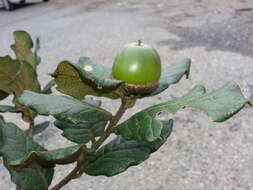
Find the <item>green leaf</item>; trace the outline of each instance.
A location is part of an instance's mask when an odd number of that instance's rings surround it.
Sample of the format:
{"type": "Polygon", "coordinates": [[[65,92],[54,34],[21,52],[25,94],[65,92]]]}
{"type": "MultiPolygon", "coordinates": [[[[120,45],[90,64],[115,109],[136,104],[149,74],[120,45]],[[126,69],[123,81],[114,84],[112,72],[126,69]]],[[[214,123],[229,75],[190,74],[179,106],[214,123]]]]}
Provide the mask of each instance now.
{"type": "Polygon", "coordinates": [[[104,66],[98,64],[94,64],[89,58],[83,57],[76,63],[71,63],[67,61],[64,61],[60,63],[55,71],[52,75],[55,79],[57,85],[56,89],[63,93],[71,96],[78,99],[83,99],[87,95],[102,96],[114,99],[118,98],[122,95],[122,91],[121,86],[122,88],[123,81],[113,80],[111,78],[111,69],[107,68],[104,66]]]}
{"type": "Polygon", "coordinates": [[[34,126],[33,135],[39,134],[40,133],[44,131],[50,124],[50,122],[48,121],[44,121],[46,122],[43,122],[34,126]]]}
{"type": "Polygon", "coordinates": [[[16,107],[5,105],[0,105],[0,113],[8,112],[15,113],[20,113],[20,111],[15,108],[16,107]]]}
{"type": "Polygon", "coordinates": [[[68,164],[77,161],[80,155],[83,155],[84,151],[84,145],[75,145],[77,146],[73,146],[65,148],[49,151],[33,151],[31,152],[27,155],[17,160],[10,162],[9,164],[11,168],[18,172],[22,171],[30,166],[35,164],[44,167],[44,168],[55,167],[55,164],[68,164]]]}
{"type": "Polygon", "coordinates": [[[140,143],[136,141],[127,141],[123,139],[123,138],[119,136],[115,139],[97,151],[96,158],[85,165],[82,169],[82,171],[89,175],[95,176],[100,175],[111,176],[116,175],[123,172],[129,168],[130,166],[134,166],[139,164],[148,159],[149,155],[154,152],[158,150],[166,141],[170,135],[172,130],[173,123],[172,119],[168,121],[162,121],[163,126],[161,139],[151,143],[140,143]]]}
{"type": "Polygon", "coordinates": [[[46,84],[47,85],[43,88],[42,93],[45,94],[51,94],[52,92],[52,88],[55,84],[55,80],[54,79],[52,80],[46,84]]]}
{"type": "Polygon", "coordinates": [[[24,31],[15,31],[14,33],[15,43],[11,47],[15,53],[18,60],[28,62],[34,69],[40,62],[40,57],[38,57],[36,51],[38,50],[36,50],[34,54],[31,49],[33,48],[33,43],[32,39],[28,33],[24,31]]]}
{"type": "Polygon", "coordinates": [[[62,121],[76,124],[81,123],[94,123],[102,121],[107,121],[111,118],[111,114],[105,110],[96,106],[89,104],[67,96],[48,95],[36,93],[29,91],[24,91],[20,98],[19,97],[19,102],[23,105],[28,107],[34,110],[38,113],[42,115],[52,115],[57,119],[62,121]]]}
{"type": "Polygon", "coordinates": [[[237,84],[233,82],[228,82],[225,86],[207,94],[205,89],[202,85],[198,85],[192,89],[189,93],[181,98],[171,101],[157,105],[151,107],[134,115],[129,119],[119,125],[116,129],[115,133],[122,136],[126,139],[129,140],[144,141],[151,142],[160,138],[161,134],[161,123],[157,120],[155,118],[158,112],[167,111],[174,114],[180,109],[187,107],[191,107],[203,110],[211,117],[213,121],[218,122],[222,122],[228,119],[238,112],[249,102],[242,94],[240,88],[237,84]]]}
{"type": "Polygon", "coordinates": [[[0,91],[0,101],[8,97],[9,95],[9,94],[1,90],[0,91]]]}
{"type": "Polygon", "coordinates": [[[98,137],[102,135],[103,133],[107,122],[101,122],[94,124],[84,123],[76,124],[72,124],[60,121],[56,121],[54,122],[55,126],[63,131],[62,136],[73,142],[80,144],[84,144],[87,143],[96,137],[98,137]]]}
{"type": "Polygon", "coordinates": [[[53,168],[43,168],[38,165],[32,165],[20,172],[17,172],[12,169],[9,164],[10,162],[21,158],[33,151],[47,151],[31,139],[25,132],[20,129],[15,125],[11,123],[6,123],[0,120],[0,154],[3,158],[4,164],[10,173],[12,181],[24,190],[39,190],[46,189],[51,183],[54,171],[53,168]]]}
{"type": "Polygon", "coordinates": [[[179,63],[164,70],[162,73],[160,81],[161,82],[167,83],[169,85],[177,83],[185,74],[187,79],[189,76],[190,71],[191,61],[189,58],[185,58],[187,59],[184,59],[180,62],[179,63]]]}
{"type": "Polygon", "coordinates": [[[157,95],[158,94],[159,94],[168,88],[170,85],[178,83],[185,74],[187,79],[189,76],[191,64],[191,60],[187,58],[179,62],[178,64],[174,65],[162,70],[161,79],[160,77],[159,86],[153,93],[143,95],[139,95],[136,97],[141,98],[148,97],[157,95]]]}

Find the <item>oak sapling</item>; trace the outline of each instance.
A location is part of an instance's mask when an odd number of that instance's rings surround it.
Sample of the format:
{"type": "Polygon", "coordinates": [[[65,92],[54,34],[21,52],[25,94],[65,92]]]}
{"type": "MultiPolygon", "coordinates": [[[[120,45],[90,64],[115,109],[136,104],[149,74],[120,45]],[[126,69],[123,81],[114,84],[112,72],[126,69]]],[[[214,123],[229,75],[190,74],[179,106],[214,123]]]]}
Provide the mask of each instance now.
{"type": "Polygon", "coordinates": [[[112,68],[93,63],[88,57],[81,57],[77,62],[61,61],[51,75],[53,79],[42,89],[37,76],[37,68],[40,62],[37,51],[39,46],[37,39],[34,50],[34,45],[32,39],[26,31],[14,31],[15,43],[11,46],[16,55],[16,59],[9,56],[0,57],[0,101],[13,94],[13,105],[0,105],[0,155],[3,159],[4,166],[8,169],[12,180],[17,186],[17,190],[59,190],[72,180],[80,177],[84,174],[95,176],[102,175],[110,177],[126,171],[129,167],[137,165],[148,159],[151,154],[160,148],[171,134],[173,126],[173,120],[157,120],[156,115],[163,111],[174,114],[179,110],[188,107],[192,107],[206,111],[214,122],[222,122],[228,119],[238,112],[247,104],[252,105],[242,94],[239,86],[233,82],[229,82],[222,87],[207,93],[205,87],[201,85],[197,85],[182,97],[152,106],[136,113],[125,121],[119,122],[126,110],[134,106],[137,101],[142,98],[154,96],[166,90],[170,85],[175,84],[184,76],[188,78],[191,64],[191,60],[187,58],[168,68],[161,69],[160,57],[154,48],[141,42],[128,44],[120,51],[115,60],[112,68]],[[55,120],[52,126],[61,130],[64,137],[76,145],[60,149],[48,150],[40,145],[33,139],[34,135],[39,134],[49,126],[51,122],[47,121],[37,124],[36,115],[53,116],[55,120]],[[54,175],[54,166],[65,164],[75,163],[73,170],[54,186],[50,186],[54,175]],[[24,121],[29,123],[28,130],[23,130],[16,125],[5,120],[3,114],[4,112],[21,113],[24,121]],[[121,104],[114,115],[102,107],[100,97],[121,100],[121,104]],[[53,95],[51,90],[54,86],[63,95],[53,95]],[[108,143],[104,143],[112,133],[117,137],[108,143]]]}

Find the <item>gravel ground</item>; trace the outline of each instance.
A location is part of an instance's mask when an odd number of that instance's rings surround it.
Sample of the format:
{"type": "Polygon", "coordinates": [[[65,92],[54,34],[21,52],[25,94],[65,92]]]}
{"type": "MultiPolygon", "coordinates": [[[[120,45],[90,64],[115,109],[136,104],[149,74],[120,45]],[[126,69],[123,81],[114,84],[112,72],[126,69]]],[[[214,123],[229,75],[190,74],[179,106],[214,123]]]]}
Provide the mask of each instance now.
{"type": "MultiPolygon", "coordinates": [[[[44,85],[51,78],[46,74],[52,71],[60,61],[66,59],[74,61],[81,56],[91,57],[95,62],[111,66],[117,51],[126,43],[141,39],[145,42],[154,45],[158,50],[161,56],[163,67],[171,65],[186,57],[191,57],[193,62],[190,79],[182,81],[165,92],[155,97],[139,101],[136,107],[128,111],[124,119],[144,108],[183,95],[196,84],[204,84],[208,90],[212,90],[223,85],[227,82],[233,80],[240,85],[245,96],[253,100],[253,4],[251,0],[211,0],[169,0],[131,0],[127,1],[119,0],[104,0],[84,1],[80,0],[72,1],[57,0],[47,3],[31,3],[24,7],[19,7],[12,13],[0,9],[0,55],[13,54],[8,47],[13,42],[12,31],[22,29],[28,31],[33,36],[41,36],[41,52],[42,62],[39,68],[40,79],[44,85]]],[[[247,107],[237,115],[224,123],[212,123],[205,113],[190,109],[183,110],[174,116],[164,116],[175,120],[173,133],[165,145],[147,161],[138,166],[129,168],[126,172],[112,178],[83,176],[62,189],[67,190],[161,190],[253,190],[253,110],[247,107]]],[[[60,131],[55,129],[53,125],[35,139],[50,150],[56,147],[64,147],[72,143],[60,137],[60,131]]],[[[2,190],[14,190],[15,186],[10,183],[10,176],[1,164],[0,175],[0,184],[2,190]]],[[[72,166],[64,167],[57,167],[54,184],[61,179],[72,166]]],[[[20,120],[18,115],[6,114],[6,120],[12,121],[23,128],[27,127],[20,120]]],[[[114,110],[118,103],[105,99],[103,105],[107,110],[114,110]]],[[[36,122],[43,121],[45,117],[39,117],[36,122]]],[[[10,98],[2,102],[6,103],[10,102],[10,98]]]]}

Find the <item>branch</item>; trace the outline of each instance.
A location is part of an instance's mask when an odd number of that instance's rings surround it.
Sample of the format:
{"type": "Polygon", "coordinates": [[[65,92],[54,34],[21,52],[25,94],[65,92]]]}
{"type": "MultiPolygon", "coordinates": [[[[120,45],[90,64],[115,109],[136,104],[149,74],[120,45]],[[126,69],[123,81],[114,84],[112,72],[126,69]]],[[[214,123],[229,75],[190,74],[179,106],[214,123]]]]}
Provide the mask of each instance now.
{"type": "Polygon", "coordinates": [[[34,129],[34,120],[31,120],[30,124],[29,125],[29,130],[28,128],[27,132],[30,137],[33,137],[34,133],[33,135],[34,129]]]}
{"type": "Polygon", "coordinates": [[[52,190],[58,190],[60,189],[72,180],[76,176],[83,165],[83,163],[77,163],[77,165],[66,177],[51,189],[52,190]]]}
{"type": "Polygon", "coordinates": [[[126,98],[124,99],[123,97],[122,102],[122,103],[115,116],[112,117],[110,121],[109,125],[103,135],[93,144],[92,143],[92,148],[95,150],[97,150],[111,134],[116,126],[118,122],[128,108],[129,106],[129,101],[127,100],[130,100],[126,98]]]}

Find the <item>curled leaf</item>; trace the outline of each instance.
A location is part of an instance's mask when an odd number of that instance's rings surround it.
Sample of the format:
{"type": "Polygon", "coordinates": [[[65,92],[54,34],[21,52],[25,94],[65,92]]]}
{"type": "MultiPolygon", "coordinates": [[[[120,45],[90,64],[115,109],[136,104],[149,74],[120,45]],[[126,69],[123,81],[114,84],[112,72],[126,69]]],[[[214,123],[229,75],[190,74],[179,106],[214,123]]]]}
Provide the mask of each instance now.
{"type": "Polygon", "coordinates": [[[83,99],[87,95],[102,96],[114,99],[118,98],[122,95],[122,91],[121,87],[124,81],[120,81],[111,79],[111,69],[99,64],[94,64],[90,59],[86,57],[82,57],[77,63],[71,63],[68,61],[64,61],[60,63],[55,71],[52,75],[55,79],[57,85],[56,89],[63,93],[74,97],[78,99],[83,99]]]}

